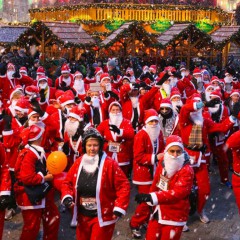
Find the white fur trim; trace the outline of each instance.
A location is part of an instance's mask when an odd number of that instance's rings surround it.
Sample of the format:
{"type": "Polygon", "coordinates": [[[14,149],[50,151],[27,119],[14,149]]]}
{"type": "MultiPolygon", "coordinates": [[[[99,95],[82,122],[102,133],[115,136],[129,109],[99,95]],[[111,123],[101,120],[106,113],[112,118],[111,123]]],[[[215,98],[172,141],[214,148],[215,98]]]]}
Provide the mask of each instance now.
{"type": "Polygon", "coordinates": [[[151,205],[154,206],[158,205],[158,200],[157,195],[153,192],[151,193],[150,193],[152,200],[153,204],[151,205]]]}
{"type": "Polygon", "coordinates": [[[236,119],[235,121],[231,115],[229,118],[229,120],[233,123],[237,122],[236,121],[236,119]]]}
{"type": "Polygon", "coordinates": [[[153,181],[149,181],[145,182],[135,181],[133,179],[132,183],[133,181],[133,184],[140,185],[151,185],[153,181]]]}
{"type": "Polygon", "coordinates": [[[221,99],[220,96],[212,94],[208,95],[211,97],[216,97],[220,99],[221,99]]]}
{"type": "Polygon", "coordinates": [[[79,121],[80,121],[84,119],[80,118],[80,116],[74,113],[70,112],[68,116],[68,117],[72,117],[78,120],[79,121]]]}
{"type": "Polygon", "coordinates": [[[41,121],[47,120],[45,119],[49,116],[47,112],[46,111],[42,117],[41,116],[41,121]]]}
{"type": "Polygon", "coordinates": [[[176,95],[172,95],[170,99],[171,101],[172,99],[172,98],[176,97],[180,97],[181,99],[181,95],[179,94],[174,94],[176,95]]]}
{"type": "Polygon", "coordinates": [[[155,154],[152,154],[151,159],[151,164],[154,165],[155,163],[155,154]]]}
{"type": "Polygon", "coordinates": [[[173,142],[169,144],[165,147],[164,153],[165,151],[166,153],[168,149],[173,146],[178,146],[182,148],[184,151],[184,147],[182,143],[177,142],[173,142]]]}
{"type": "Polygon", "coordinates": [[[44,174],[43,176],[42,172],[38,172],[37,174],[39,174],[42,178],[42,182],[40,183],[44,183],[45,182],[44,178],[44,174]]]}
{"type": "Polygon", "coordinates": [[[231,94],[230,95],[231,98],[233,95],[237,95],[240,96],[240,93],[238,92],[234,92],[231,94]]]}
{"type": "Polygon", "coordinates": [[[72,199],[74,198],[70,195],[66,195],[62,198],[61,202],[63,205],[63,201],[68,197],[70,197],[72,199]]]}
{"type": "Polygon", "coordinates": [[[172,104],[165,103],[161,103],[163,104],[160,104],[160,108],[163,107],[167,107],[173,109],[173,108],[172,104]]]}
{"type": "Polygon", "coordinates": [[[11,193],[11,191],[0,191],[0,196],[8,195],[8,197],[11,193]]]}
{"type": "Polygon", "coordinates": [[[152,116],[150,117],[145,120],[145,124],[146,124],[151,121],[154,120],[155,120],[159,121],[159,117],[157,116],[152,116]]]}
{"type": "Polygon", "coordinates": [[[194,110],[197,111],[198,110],[197,107],[197,103],[195,102],[194,101],[193,106],[194,110]]]}
{"type": "Polygon", "coordinates": [[[117,211],[123,214],[124,215],[126,215],[126,211],[123,209],[118,207],[114,207],[113,211],[117,211]]]}
{"type": "Polygon", "coordinates": [[[61,73],[70,73],[70,71],[68,70],[62,70],[61,73]]]}
{"type": "Polygon", "coordinates": [[[29,120],[31,116],[35,114],[39,114],[37,112],[33,111],[29,114],[28,113],[28,118],[29,120]]]}
{"type": "Polygon", "coordinates": [[[20,111],[21,112],[28,113],[28,108],[25,108],[25,109],[18,106],[15,106],[14,109],[20,111]]]}
{"type": "Polygon", "coordinates": [[[107,76],[103,78],[102,78],[100,82],[102,83],[103,80],[107,79],[111,80],[111,78],[107,76]]]}
{"type": "Polygon", "coordinates": [[[28,141],[32,141],[36,140],[40,138],[44,131],[44,129],[41,129],[40,133],[35,137],[28,140],[28,141]]]}
{"type": "Polygon", "coordinates": [[[64,107],[68,104],[75,103],[74,100],[69,100],[67,101],[62,103],[61,106],[64,107]]]}
{"type": "Polygon", "coordinates": [[[4,136],[8,136],[13,134],[13,130],[9,130],[11,131],[2,131],[2,135],[4,136]]]}

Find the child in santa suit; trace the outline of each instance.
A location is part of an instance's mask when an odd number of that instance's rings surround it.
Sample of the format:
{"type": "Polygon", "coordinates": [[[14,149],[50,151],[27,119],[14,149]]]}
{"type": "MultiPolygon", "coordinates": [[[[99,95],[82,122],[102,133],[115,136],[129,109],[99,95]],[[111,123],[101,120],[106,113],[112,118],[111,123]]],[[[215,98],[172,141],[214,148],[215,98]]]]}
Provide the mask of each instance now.
{"type": "Polygon", "coordinates": [[[100,133],[95,129],[90,127],[85,132],[83,136],[83,151],[85,154],[78,158],[70,169],[65,179],[62,184],[62,202],[67,207],[74,208],[74,217],[77,218],[77,227],[76,234],[78,240],[83,240],[98,239],[111,240],[116,222],[121,216],[125,215],[129,203],[130,193],[130,185],[125,175],[117,164],[117,162],[107,156],[105,152],[102,151],[104,140],[100,133]]]}
{"type": "Polygon", "coordinates": [[[189,204],[189,197],[193,183],[193,178],[194,174],[189,162],[189,158],[185,151],[181,138],[175,135],[172,135],[167,138],[165,151],[159,162],[149,194],[137,194],[135,198],[138,203],[149,202],[155,207],[149,223],[146,235],[146,240],[176,240],[180,239],[183,226],[186,224],[188,217],[190,207],[189,204]]]}

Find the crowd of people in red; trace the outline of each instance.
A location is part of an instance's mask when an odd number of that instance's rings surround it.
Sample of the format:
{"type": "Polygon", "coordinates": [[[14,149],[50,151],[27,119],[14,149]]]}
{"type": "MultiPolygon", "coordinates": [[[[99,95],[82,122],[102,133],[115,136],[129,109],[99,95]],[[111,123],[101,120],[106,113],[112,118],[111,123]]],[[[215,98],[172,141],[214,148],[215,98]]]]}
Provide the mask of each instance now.
{"type": "Polygon", "coordinates": [[[213,158],[219,166],[219,182],[229,188],[233,188],[238,207],[240,208],[240,174],[239,155],[240,83],[231,67],[226,68],[224,79],[210,75],[207,69],[196,67],[191,73],[184,63],[177,69],[172,65],[160,70],[161,66],[151,65],[140,68],[136,58],[131,58],[129,67],[122,72],[115,59],[110,59],[104,69],[94,63],[94,77],[84,77],[80,71],[71,73],[67,63],[62,64],[60,76],[54,81],[47,76],[43,67],[38,65],[35,79],[28,76],[26,67],[22,66],[18,71],[13,63],[8,62],[4,74],[1,68],[0,85],[1,92],[0,125],[1,142],[0,147],[1,175],[0,188],[0,240],[3,231],[4,219],[10,219],[18,206],[21,210],[23,221],[23,227],[20,239],[36,239],[42,222],[44,231],[43,239],[57,239],[60,220],[60,214],[54,202],[55,191],[61,192],[61,203],[71,210],[72,217],[71,226],[75,226],[77,239],[112,239],[115,223],[126,214],[130,199],[130,183],[136,185],[138,193],[135,198],[138,204],[130,222],[130,227],[134,238],[138,239],[142,237],[141,228],[147,227],[146,240],[159,239],[180,239],[181,233],[188,230],[187,221],[190,213],[196,212],[203,223],[211,222],[204,210],[210,191],[209,174],[213,158]],[[68,163],[65,171],[66,175],[60,183],[56,184],[56,176],[46,170],[46,159],[52,151],[62,151],[67,155],[68,163]],[[233,171],[232,184],[229,178],[229,168],[233,171]],[[190,198],[197,191],[196,199],[190,198]]]}

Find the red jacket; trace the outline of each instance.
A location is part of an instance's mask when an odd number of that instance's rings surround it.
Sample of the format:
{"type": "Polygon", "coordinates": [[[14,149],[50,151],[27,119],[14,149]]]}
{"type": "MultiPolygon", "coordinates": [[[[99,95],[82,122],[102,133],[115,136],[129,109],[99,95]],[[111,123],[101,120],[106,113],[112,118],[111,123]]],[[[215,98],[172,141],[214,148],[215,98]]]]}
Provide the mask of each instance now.
{"type": "Polygon", "coordinates": [[[120,134],[117,134],[109,130],[109,119],[106,120],[101,123],[100,124],[97,128],[98,130],[104,138],[105,139],[104,146],[104,150],[107,154],[108,156],[112,158],[118,162],[119,166],[129,165],[133,157],[132,153],[133,153],[132,149],[133,145],[134,131],[131,122],[128,120],[123,118],[123,120],[120,125],[120,134]],[[120,146],[120,152],[116,153],[110,152],[109,149],[109,141],[114,142],[121,143],[120,146]]]}
{"type": "MultiPolygon", "coordinates": [[[[60,77],[56,79],[55,84],[55,88],[58,89],[56,88],[61,87],[61,84],[63,80],[62,74],[60,77]]],[[[69,76],[71,80],[70,85],[71,88],[73,88],[74,82],[74,78],[72,74],[69,75],[69,76]]]]}
{"type": "Polygon", "coordinates": [[[163,171],[162,158],[158,165],[150,191],[153,201],[153,205],[156,206],[154,211],[158,211],[159,220],[158,221],[159,223],[164,225],[181,226],[185,225],[189,215],[190,206],[189,203],[189,197],[193,183],[193,179],[194,175],[193,170],[189,164],[185,164],[182,168],[171,177],[169,183],[169,189],[165,191],[157,187],[161,175],[163,171]]]}
{"type": "MultiPolygon", "coordinates": [[[[120,212],[125,215],[129,203],[130,195],[130,185],[125,175],[114,160],[106,156],[106,153],[104,153],[101,159],[100,163],[98,176],[96,190],[96,197],[98,218],[100,227],[106,226],[115,223],[118,219],[113,219],[113,211],[116,210],[120,212]]],[[[71,197],[75,200],[74,212],[74,216],[76,216],[77,210],[77,194],[76,187],[78,180],[82,167],[82,156],[75,161],[75,162],[69,171],[65,179],[62,184],[62,202],[67,197],[71,197]]]]}
{"type": "Polygon", "coordinates": [[[163,136],[161,130],[159,135],[156,153],[154,153],[153,145],[148,134],[145,129],[146,128],[142,128],[135,136],[134,141],[134,145],[133,149],[134,153],[133,168],[133,183],[139,185],[148,185],[152,184],[153,177],[154,173],[155,159],[156,154],[160,153],[163,151],[164,147],[164,143],[163,136]]]}

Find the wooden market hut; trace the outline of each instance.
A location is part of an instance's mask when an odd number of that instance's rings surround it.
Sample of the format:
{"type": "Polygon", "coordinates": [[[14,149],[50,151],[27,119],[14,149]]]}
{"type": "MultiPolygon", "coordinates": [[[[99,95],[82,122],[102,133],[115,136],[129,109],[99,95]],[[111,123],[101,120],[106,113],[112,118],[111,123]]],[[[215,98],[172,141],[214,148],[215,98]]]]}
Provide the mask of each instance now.
{"type": "Polygon", "coordinates": [[[227,62],[230,49],[231,45],[236,45],[235,49],[233,49],[235,55],[237,54],[237,50],[240,55],[239,49],[240,47],[240,26],[223,26],[221,27],[211,34],[211,37],[215,44],[214,43],[214,48],[216,52],[220,52],[222,57],[222,63],[224,66],[227,62]]]}
{"type": "Polygon", "coordinates": [[[188,68],[190,65],[190,60],[197,57],[201,57],[210,58],[209,52],[211,54],[210,47],[212,46],[213,42],[208,34],[200,30],[193,24],[188,23],[186,24],[174,24],[167,30],[158,37],[157,40],[159,44],[163,45],[165,52],[165,57],[171,57],[186,61],[188,68]]]}
{"type": "Polygon", "coordinates": [[[47,57],[60,57],[57,55],[64,53],[60,50],[65,50],[65,53],[68,53],[70,58],[75,56],[79,49],[83,49],[90,48],[96,44],[95,40],[84,30],[83,30],[81,26],[75,23],[59,22],[39,22],[41,21],[33,23],[25,32],[24,31],[21,35],[17,40],[18,45],[26,46],[30,46],[34,44],[40,46],[43,57],[47,54],[47,57]]]}
{"type": "Polygon", "coordinates": [[[101,42],[101,47],[106,49],[107,48],[112,47],[116,49],[119,55],[119,50],[122,49],[123,51],[123,55],[126,56],[126,54],[130,54],[134,56],[140,51],[146,52],[146,48],[149,48],[157,43],[156,36],[153,34],[148,33],[141,24],[142,23],[134,22],[126,22],[120,27],[116,30],[114,31],[101,42]]]}

